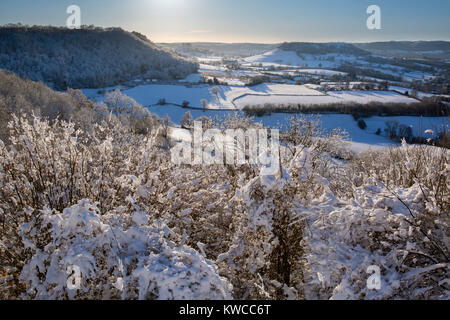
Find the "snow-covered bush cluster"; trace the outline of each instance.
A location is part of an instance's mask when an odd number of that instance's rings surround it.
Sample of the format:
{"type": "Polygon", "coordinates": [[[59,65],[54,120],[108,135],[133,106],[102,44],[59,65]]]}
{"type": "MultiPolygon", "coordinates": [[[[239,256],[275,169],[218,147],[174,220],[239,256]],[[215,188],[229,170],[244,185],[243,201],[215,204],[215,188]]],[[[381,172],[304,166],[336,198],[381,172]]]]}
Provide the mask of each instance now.
{"type": "MultiPolygon", "coordinates": [[[[322,134],[314,121],[303,118],[292,118],[290,129],[281,134],[280,173],[268,176],[262,167],[250,165],[176,165],[170,160],[169,120],[154,119],[132,100],[115,91],[105,98],[105,104],[93,106],[93,115],[106,114],[86,128],[74,122],[30,116],[12,116],[7,140],[0,142],[0,297],[10,299],[364,299],[449,299],[449,151],[443,148],[404,145],[396,149],[363,153],[357,156],[346,150],[342,133],[322,134]],[[374,265],[380,269],[381,288],[376,290],[367,287],[368,269],[374,265]],[[76,289],[69,286],[76,272],[74,266],[80,269],[81,281],[76,289]],[[148,118],[149,126],[138,122],[148,118]]],[[[217,119],[201,119],[204,128],[233,129],[261,128],[261,124],[234,115],[219,123],[217,119]]],[[[186,116],[187,129],[192,119],[186,116]]]]}
{"type": "Polygon", "coordinates": [[[137,208],[135,212],[129,215],[123,215],[122,208],[110,211],[105,215],[99,215],[100,209],[86,200],[81,201],[59,213],[46,209],[42,211],[40,224],[32,221],[22,227],[24,238],[30,237],[29,247],[34,254],[29,263],[22,269],[22,278],[28,289],[26,293],[30,298],[43,299],[162,299],[192,300],[201,299],[220,299],[231,298],[229,282],[218,275],[216,266],[195,250],[185,245],[178,245],[169,239],[176,236],[163,222],[155,221],[152,225],[148,225],[148,216],[137,208]],[[72,266],[77,266],[80,270],[82,278],[79,289],[67,289],[67,278],[66,270],[72,266]],[[46,225],[52,225],[48,231],[52,241],[44,247],[36,247],[34,239],[38,234],[41,238],[42,227],[46,225]]]}
{"type": "MultiPolygon", "coordinates": [[[[52,123],[35,118],[31,123],[25,118],[14,117],[11,126],[10,146],[1,145],[1,202],[1,271],[7,273],[7,288],[2,286],[2,295],[9,297],[40,298],[101,298],[218,299],[231,297],[229,282],[219,276],[215,265],[200,253],[184,244],[206,236],[206,230],[187,239],[179,232],[195,223],[191,221],[178,221],[183,214],[189,219],[189,213],[177,210],[181,204],[170,200],[176,191],[173,183],[182,190],[182,185],[176,184],[176,168],[169,169],[167,156],[158,151],[158,135],[137,135],[119,123],[115,125],[96,125],[90,134],[74,129],[75,125],[57,120],[52,123]],[[67,291],[65,271],[70,264],[79,266],[84,277],[81,292],[67,291]],[[114,290],[120,285],[123,290],[114,290]],[[177,232],[171,231],[167,223],[177,232]],[[171,216],[177,214],[179,219],[171,216]],[[168,206],[169,201],[174,207],[168,206]]],[[[202,204],[196,201],[191,210],[202,204]]],[[[191,178],[181,175],[179,180],[191,178]]]]}
{"type": "Polygon", "coordinates": [[[103,29],[85,27],[79,30],[72,30],[64,28],[37,26],[33,27],[17,26],[0,27],[0,68],[6,69],[35,81],[42,81],[55,89],[78,88],[99,88],[111,86],[135,79],[154,78],[168,79],[177,78],[181,79],[197,71],[198,66],[158,47],[143,35],[135,32],[130,33],[118,28],[103,29]]]}
{"type": "Polygon", "coordinates": [[[305,240],[310,248],[307,255],[309,268],[313,271],[307,281],[309,298],[358,299],[449,299],[449,266],[448,262],[449,242],[449,162],[450,154],[448,150],[422,146],[409,146],[405,145],[397,149],[379,152],[368,152],[352,162],[347,172],[348,181],[352,196],[347,199],[339,198],[329,192],[328,199],[306,209],[310,224],[310,233],[306,233],[305,240]],[[369,276],[367,271],[370,266],[378,266],[381,270],[381,290],[368,290],[366,282],[369,276]]]}
{"type": "Polygon", "coordinates": [[[137,133],[145,133],[155,128],[158,121],[157,117],[141,106],[132,99],[122,94],[118,90],[107,93],[105,103],[95,103],[87,99],[80,90],[74,90],[70,89],[65,93],[53,91],[44,84],[22,79],[17,76],[6,71],[0,69],[0,139],[6,141],[8,137],[8,123],[12,118],[12,114],[19,115],[25,114],[30,117],[34,115],[52,121],[56,119],[73,122],[77,128],[90,132],[94,124],[106,121],[111,123],[119,122],[137,133]]]}

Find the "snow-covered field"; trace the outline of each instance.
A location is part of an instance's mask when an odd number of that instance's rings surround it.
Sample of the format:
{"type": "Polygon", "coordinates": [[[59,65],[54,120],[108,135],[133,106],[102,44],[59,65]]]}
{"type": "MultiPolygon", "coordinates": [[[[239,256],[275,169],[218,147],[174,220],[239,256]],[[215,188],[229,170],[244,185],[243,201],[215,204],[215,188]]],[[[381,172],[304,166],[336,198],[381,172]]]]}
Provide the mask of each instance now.
{"type": "Polygon", "coordinates": [[[278,75],[282,76],[287,75],[292,76],[296,76],[300,74],[317,75],[331,77],[329,76],[338,75],[345,76],[346,74],[347,73],[332,70],[322,69],[313,69],[315,68],[307,69],[303,69],[297,68],[293,70],[277,71],[271,71],[266,73],[269,74],[278,75]]]}
{"type": "MultiPolygon", "coordinates": [[[[422,117],[404,116],[382,117],[373,117],[364,119],[367,125],[365,130],[360,129],[351,115],[341,114],[325,114],[321,115],[312,115],[308,116],[320,121],[322,130],[329,132],[336,128],[347,131],[350,141],[349,148],[357,153],[369,149],[377,149],[395,145],[389,138],[385,136],[386,121],[396,121],[401,125],[411,126],[414,136],[432,137],[426,130],[435,130],[445,125],[449,130],[450,124],[446,118],[442,117],[422,117]],[[381,134],[377,135],[378,128],[381,130],[381,134]]],[[[217,117],[220,118],[232,115],[236,112],[232,110],[224,111],[204,110],[206,111],[184,109],[180,107],[167,105],[165,106],[154,106],[148,109],[161,117],[169,116],[171,120],[174,124],[179,125],[182,117],[186,112],[190,112],[194,119],[204,116],[213,118],[217,117]]],[[[288,121],[294,114],[278,113],[271,114],[255,118],[255,122],[260,122],[266,127],[283,129],[287,127],[288,121]]],[[[244,115],[241,111],[237,113],[244,115]]]]}
{"type": "MultiPolygon", "coordinates": [[[[310,89],[306,86],[302,86],[279,84],[263,84],[251,87],[235,86],[219,86],[197,85],[192,86],[178,85],[142,85],[122,91],[143,106],[148,106],[156,104],[161,99],[165,99],[167,103],[182,104],[183,101],[189,101],[191,107],[202,108],[201,100],[206,99],[209,105],[208,109],[237,109],[234,101],[242,97],[248,96],[250,97],[261,96],[280,95],[288,97],[292,95],[311,96],[321,96],[325,95],[316,90],[310,89]],[[214,94],[215,87],[220,91],[214,94]]],[[[93,90],[87,89],[82,91],[90,98],[101,100],[101,96],[96,92],[99,90],[93,90]]]]}
{"type": "Polygon", "coordinates": [[[260,95],[246,96],[236,101],[236,106],[241,109],[246,106],[259,105],[263,105],[267,103],[277,105],[290,104],[314,105],[340,103],[352,103],[350,102],[365,104],[372,102],[389,103],[415,103],[417,100],[404,96],[394,92],[386,91],[334,91],[326,94],[318,95],[304,95],[280,96],[276,94],[264,96],[260,95]]]}
{"type": "Polygon", "coordinates": [[[218,66],[207,64],[200,64],[199,71],[205,73],[211,73],[225,75],[227,71],[227,69],[226,68],[222,66],[218,66]]]}
{"type": "MultiPolygon", "coordinates": [[[[421,91],[417,91],[417,97],[420,99],[434,97],[438,96],[443,97],[450,98],[450,96],[448,95],[437,94],[427,93],[421,91]]],[[[409,92],[409,94],[411,94],[413,90],[411,88],[407,88],[398,86],[390,86],[390,90],[393,90],[401,92],[409,92]]]]}
{"type": "Polygon", "coordinates": [[[243,65],[248,66],[256,64],[260,64],[264,67],[292,67],[292,66],[304,68],[319,68],[321,74],[333,75],[331,73],[326,71],[326,69],[334,69],[339,67],[344,64],[353,65],[358,65],[364,68],[368,68],[387,74],[394,76],[402,76],[404,80],[409,81],[435,78],[432,74],[425,72],[413,71],[409,71],[401,67],[387,63],[380,65],[375,65],[361,57],[352,55],[329,53],[331,54],[312,55],[314,54],[302,54],[299,56],[295,51],[285,51],[280,49],[276,49],[263,54],[250,57],[243,60],[243,65]]]}
{"type": "MultiPolygon", "coordinates": [[[[142,85],[129,89],[125,89],[123,92],[154,113],[161,117],[168,115],[175,124],[179,124],[184,113],[189,111],[195,119],[201,116],[216,117],[226,116],[240,110],[247,105],[262,105],[266,103],[279,104],[301,104],[306,105],[354,102],[358,103],[381,102],[395,102],[410,103],[418,101],[391,91],[336,91],[325,94],[306,85],[301,86],[281,84],[261,84],[253,87],[233,86],[216,86],[218,91],[214,93],[214,86],[200,85],[187,86],[181,85],[142,85]],[[193,109],[187,109],[171,105],[176,104],[181,105],[184,101],[188,101],[190,107],[202,108],[202,99],[206,99],[209,110],[193,109]],[[165,99],[168,105],[157,105],[160,99],[165,99]]],[[[447,118],[402,117],[373,117],[365,119],[368,129],[362,130],[358,127],[356,122],[350,115],[338,114],[320,115],[323,128],[329,130],[339,128],[347,131],[353,143],[350,147],[357,152],[372,147],[383,147],[393,143],[382,135],[374,134],[379,128],[383,132],[386,126],[386,121],[395,120],[404,125],[411,126],[415,136],[426,136],[425,131],[446,125],[448,126],[447,118]]],[[[288,118],[293,114],[273,113],[255,119],[272,128],[285,126],[288,118]]],[[[87,96],[98,100],[102,100],[95,90],[83,90],[87,96]]]]}
{"type": "MultiPolygon", "coordinates": [[[[307,85],[271,84],[261,84],[253,87],[233,86],[216,86],[219,92],[214,92],[213,86],[201,85],[192,86],[176,85],[142,85],[129,89],[124,90],[125,93],[142,105],[147,106],[154,105],[161,99],[165,99],[168,103],[181,104],[185,101],[189,101],[190,106],[199,108],[203,106],[200,100],[205,99],[208,101],[208,108],[213,109],[241,109],[249,105],[263,105],[267,103],[280,105],[285,104],[295,104],[310,105],[354,102],[363,104],[372,102],[391,103],[413,103],[418,101],[391,91],[339,91],[324,93],[314,89],[307,85]]],[[[97,91],[89,90],[83,90],[88,97],[94,98],[98,98],[97,91]]]]}
{"type": "Polygon", "coordinates": [[[270,51],[261,55],[258,55],[246,58],[245,61],[249,63],[273,63],[277,62],[280,64],[286,64],[284,65],[292,64],[296,64],[301,61],[300,57],[293,51],[287,51],[281,50],[275,49],[277,50],[270,51]]]}
{"type": "Polygon", "coordinates": [[[161,99],[165,99],[169,103],[182,104],[183,101],[189,101],[191,106],[197,107],[201,107],[201,99],[206,99],[211,103],[217,102],[211,91],[211,87],[205,86],[201,86],[189,87],[181,85],[146,85],[142,86],[139,86],[125,91],[126,94],[135,100],[140,104],[144,106],[149,106],[157,103],[161,99]]]}
{"type": "MultiPolygon", "coordinates": [[[[266,53],[237,60],[241,67],[236,70],[229,70],[226,66],[221,64],[222,58],[205,56],[198,59],[200,63],[199,73],[190,75],[176,84],[144,84],[128,88],[119,88],[127,95],[163,118],[167,114],[175,124],[179,124],[184,113],[189,110],[195,119],[201,116],[219,117],[231,114],[248,106],[261,106],[268,104],[273,106],[294,105],[318,105],[355,103],[366,104],[373,102],[384,103],[414,103],[419,100],[392,91],[411,91],[399,86],[392,86],[389,91],[334,91],[322,92],[317,84],[295,85],[295,80],[314,79],[330,79],[334,76],[345,76],[346,73],[333,70],[344,63],[361,66],[395,76],[401,74],[406,78],[416,79],[422,77],[428,78],[430,75],[417,72],[406,72],[400,67],[387,64],[374,64],[365,60],[365,56],[333,53],[327,54],[303,54],[299,55],[295,52],[276,49],[266,53]],[[265,83],[254,86],[246,86],[247,81],[254,76],[270,75],[274,80],[287,83],[265,83]],[[204,80],[212,80],[214,79],[229,85],[212,85],[200,84],[204,80]],[[177,107],[187,101],[192,109],[177,107]],[[168,105],[157,105],[163,98],[168,105]],[[205,100],[207,107],[204,111],[205,100]]],[[[374,117],[366,119],[367,129],[362,131],[350,115],[329,114],[320,116],[323,128],[327,130],[339,128],[347,131],[352,141],[351,148],[355,151],[365,150],[370,147],[375,148],[384,147],[393,143],[383,135],[387,120],[397,120],[401,125],[411,126],[415,136],[426,136],[425,130],[439,128],[443,123],[447,125],[446,118],[397,117],[374,117]],[[380,136],[374,133],[379,129],[383,132],[380,136]]],[[[285,126],[291,114],[273,113],[256,119],[271,128],[285,126]]],[[[95,90],[83,90],[88,97],[102,101],[102,96],[95,90]]],[[[418,91],[418,99],[432,95],[418,91]]]]}
{"type": "Polygon", "coordinates": [[[279,49],[276,49],[263,54],[250,57],[244,59],[246,65],[257,64],[261,64],[266,67],[273,66],[295,66],[309,68],[335,68],[344,63],[351,63],[360,62],[362,61],[353,55],[335,54],[335,53],[319,55],[307,54],[302,54],[300,57],[295,51],[287,51],[279,49]]]}
{"type": "Polygon", "coordinates": [[[200,75],[202,74],[194,73],[185,78],[186,79],[179,80],[179,82],[184,83],[198,83],[203,81],[203,77],[200,75]]]}

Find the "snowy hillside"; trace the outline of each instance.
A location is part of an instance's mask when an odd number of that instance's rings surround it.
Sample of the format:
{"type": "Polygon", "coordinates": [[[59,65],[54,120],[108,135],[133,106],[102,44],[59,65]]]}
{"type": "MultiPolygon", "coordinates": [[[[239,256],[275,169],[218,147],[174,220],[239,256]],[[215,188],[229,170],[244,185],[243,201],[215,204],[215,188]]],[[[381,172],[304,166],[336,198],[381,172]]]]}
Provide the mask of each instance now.
{"type": "Polygon", "coordinates": [[[287,65],[296,65],[304,61],[293,51],[287,51],[276,49],[277,50],[270,51],[260,55],[249,57],[245,59],[246,62],[255,63],[261,63],[266,64],[271,63],[275,63],[287,65]]]}
{"type": "Polygon", "coordinates": [[[182,78],[197,71],[197,65],[182,59],[167,52],[158,47],[141,34],[117,29],[88,28],[77,30],[69,30],[64,28],[50,27],[0,27],[0,68],[8,70],[36,81],[41,81],[57,89],[92,87],[97,88],[113,85],[136,79],[157,78],[163,79],[182,78]]]}
{"type": "Polygon", "coordinates": [[[351,46],[349,47],[342,45],[346,49],[338,50],[336,49],[327,51],[327,46],[321,43],[317,50],[313,50],[308,46],[306,51],[301,51],[304,46],[295,46],[295,44],[285,44],[278,48],[259,55],[246,58],[243,61],[243,65],[247,66],[256,64],[260,64],[265,67],[290,67],[310,69],[329,69],[351,73],[360,74],[364,76],[394,81],[405,81],[420,80],[423,78],[433,78],[433,73],[438,70],[430,66],[425,66],[417,62],[405,63],[405,62],[373,55],[351,46]]]}
{"type": "Polygon", "coordinates": [[[350,44],[342,43],[284,43],[276,49],[257,56],[247,58],[246,61],[256,63],[275,64],[299,66],[313,68],[336,68],[343,64],[359,61],[364,61],[364,57],[370,55],[369,53],[350,44]]]}

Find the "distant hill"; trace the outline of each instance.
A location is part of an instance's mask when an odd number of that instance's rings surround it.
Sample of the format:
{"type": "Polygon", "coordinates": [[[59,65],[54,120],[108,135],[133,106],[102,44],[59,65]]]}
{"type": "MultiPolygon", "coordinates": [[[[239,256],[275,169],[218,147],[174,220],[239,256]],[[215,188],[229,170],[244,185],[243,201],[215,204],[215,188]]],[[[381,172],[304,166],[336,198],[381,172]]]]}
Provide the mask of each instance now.
{"type": "Polygon", "coordinates": [[[421,52],[434,51],[439,51],[437,50],[446,51],[450,51],[450,42],[442,41],[392,41],[388,42],[359,43],[353,44],[356,46],[362,48],[366,50],[388,50],[411,51],[421,52]]]}
{"type": "Polygon", "coordinates": [[[439,58],[450,59],[450,42],[442,41],[392,41],[388,42],[358,43],[353,44],[357,47],[375,54],[384,55],[395,57],[422,58],[439,58]]]}
{"type": "Polygon", "coordinates": [[[178,53],[183,55],[201,57],[215,56],[226,57],[246,57],[260,54],[274,49],[280,45],[274,44],[239,43],[217,43],[198,42],[194,43],[159,43],[160,46],[174,50],[178,53]]]}
{"type": "Polygon", "coordinates": [[[299,54],[326,55],[324,54],[339,54],[359,56],[365,56],[370,53],[351,44],[345,43],[317,43],[295,42],[281,44],[279,48],[285,51],[293,51],[299,54]]]}
{"type": "Polygon", "coordinates": [[[167,52],[150,41],[145,36],[135,32],[128,32],[118,28],[103,29],[90,27],[77,30],[54,27],[40,27],[6,26],[0,28],[0,67],[35,81],[42,81],[55,89],[76,88],[93,88],[111,86],[138,78],[183,78],[192,73],[196,72],[198,67],[195,63],[187,61],[172,53],[167,52]]]}
{"type": "Polygon", "coordinates": [[[425,58],[450,60],[450,42],[442,41],[391,41],[387,42],[359,43],[321,43],[293,42],[278,44],[244,43],[210,43],[206,42],[186,43],[161,43],[157,45],[170,49],[182,55],[188,56],[203,57],[219,56],[226,57],[247,57],[259,55],[278,49],[285,51],[293,51],[302,54],[322,55],[329,54],[337,54],[359,56],[366,56],[370,54],[382,55],[391,58],[425,58]]]}
{"type": "Polygon", "coordinates": [[[245,62],[252,64],[262,64],[269,68],[274,68],[287,65],[310,69],[327,69],[347,73],[352,77],[356,76],[374,78],[391,81],[404,81],[422,80],[422,77],[431,77],[437,74],[445,74],[447,68],[445,62],[439,60],[417,59],[405,59],[389,55],[381,56],[347,43],[313,43],[296,42],[292,43],[282,43],[277,49],[266,52],[263,54],[245,58],[245,62]]]}

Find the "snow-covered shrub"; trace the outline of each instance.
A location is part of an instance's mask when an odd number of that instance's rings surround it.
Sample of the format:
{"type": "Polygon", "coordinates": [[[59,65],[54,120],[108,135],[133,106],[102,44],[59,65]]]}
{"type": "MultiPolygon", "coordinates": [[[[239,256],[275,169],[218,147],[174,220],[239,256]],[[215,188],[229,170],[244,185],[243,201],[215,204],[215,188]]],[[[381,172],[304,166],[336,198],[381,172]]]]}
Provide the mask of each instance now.
{"type": "Polygon", "coordinates": [[[234,285],[235,298],[265,298],[273,299],[302,297],[314,299],[448,299],[448,223],[448,151],[444,149],[404,146],[398,149],[365,155],[353,160],[349,168],[341,163],[336,164],[326,153],[321,153],[312,148],[298,146],[290,163],[282,162],[287,174],[271,180],[259,175],[242,187],[232,200],[234,236],[229,250],[220,256],[217,261],[220,267],[234,285]],[[374,266],[379,267],[381,272],[381,290],[370,289],[367,282],[371,274],[367,272],[374,266]],[[282,257],[292,258],[286,266],[290,267],[289,277],[278,277],[283,274],[282,257]],[[290,246],[294,245],[282,255],[276,255],[290,246]]]}
{"type": "Polygon", "coordinates": [[[262,123],[255,122],[255,118],[245,116],[235,112],[235,113],[231,114],[227,114],[227,115],[219,118],[219,117],[214,118],[214,126],[223,129],[221,130],[234,129],[240,129],[244,130],[253,129],[262,129],[263,127],[262,123]]]}
{"type": "MultiPolygon", "coordinates": [[[[145,136],[134,134],[119,124],[96,125],[91,132],[76,130],[73,124],[60,121],[48,122],[36,118],[31,122],[24,117],[12,119],[11,128],[11,145],[0,147],[0,208],[4,224],[0,224],[1,259],[2,272],[11,266],[15,267],[15,287],[23,284],[16,275],[30,258],[30,251],[26,243],[19,233],[19,226],[31,222],[30,229],[40,221],[34,219],[45,209],[61,212],[84,199],[90,199],[103,216],[114,210],[117,215],[131,215],[137,206],[143,211],[153,213],[148,218],[150,223],[160,219],[179,235],[179,242],[204,252],[207,257],[214,259],[228,248],[232,234],[230,230],[231,212],[226,209],[228,200],[233,196],[240,177],[239,170],[223,166],[209,167],[181,167],[171,164],[167,150],[158,148],[157,134],[145,136]]],[[[39,238],[34,240],[37,247],[44,248],[48,240],[39,238]]]]}
{"type": "MultiPolygon", "coordinates": [[[[128,216],[132,216],[138,207],[141,212],[151,213],[147,218],[150,224],[161,220],[176,231],[179,244],[186,243],[213,258],[227,246],[228,221],[223,211],[227,199],[224,195],[233,190],[227,183],[217,184],[218,171],[211,167],[209,176],[205,171],[178,167],[170,164],[169,154],[157,148],[155,135],[144,136],[133,134],[125,127],[118,125],[96,125],[91,133],[76,131],[73,124],[57,121],[52,124],[35,118],[32,123],[24,118],[14,118],[11,124],[11,144],[8,148],[1,144],[0,171],[0,208],[3,222],[0,226],[0,264],[3,272],[14,272],[14,286],[18,290],[10,294],[17,297],[24,288],[18,274],[35,253],[29,248],[43,249],[52,243],[52,236],[42,224],[42,212],[61,212],[85,199],[89,199],[96,204],[96,212],[101,216],[113,214],[118,219],[124,219],[128,216]],[[30,231],[25,239],[20,234],[20,226],[25,224],[30,231]]],[[[222,180],[226,179],[227,168],[222,168],[222,180]]],[[[184,247],[185,254],[193,254],[191,249],[184,247]]],[[[96,225],[95,219],[90,224],[96,225]]],[[[11,289],[9,284],[5,291],[11,289]]]]}
{"type": "Polygon", "coordinates": [[[357,169],[374,178],[385,188],[391,192],[392,196],[402,203],[407,210],[412,226],[427,239],[427,252],[438,261],[447,261],[449,256],[448,242],[448,228],[450,207],[449,184],[450,169],[449,165],[450,159],[450,153],[447,149],[427,146],[409,146],[405,142],[401,147],[379,153],[373,152],[368,154],[369,158],[364,155],[357,169]],[[409,199],[403,199],[407,197],[394,190],[398,188],[407,188],[411,190],[420,190],[415,195],[413,204],[409,203],[409,199]]]}
{"type": "Polygon", "coordinates": [[[118,89],[105,94],[105,101],[106,105],[117,117],[122,124],[123,125],[131,128],[135,133],[144,134],[151,132],[158,124],[157,118],[153,115],[147,109],[140,105],[133,99],[124,94],[118,89]]]}
{"type": "Polygon", "coordinates": [[[194,120],[202,123],[202,128],[204,129],[208,129],[213,128],[213,120],[209,117],[203,116],[201,116],[194,120]]]}
{"type": "Polygon", "coordinates": [[[13,74],[0,70],[0,108],[1,112],[0,119],[0,139],[7,143],[9,133],[7,127],[9,121],[11,121],[13,113],[18,116],[25,114],[31,118],[32,115],[38,116],[44,119],[52,120],[56,119],[74,122],[77,128],[81,128],[85,131],[90,131],[94,123],[100,123],[105,120],[109,119],[109,112],[106,113],[95,108],[95,104],[86,98],[81,91],[77,90],[68,89],[66,93],[53,91],[42,83],[39,83],[28,80],[24,80],[13,74]]]}
{"type": "Polygon", "coordinates": [[[0,265],[21,268],[28,254],[19,236],[17,228],[22,224],[32,221],[44,207],[61,211],[82,199],[87,198],[97,201],[102,200],[102,212],[106,212],[112,207],[126,204],[125,200],[136,187],[137,178],[130,175],[131,169],[135,173],[142,161],[151,138],[130,134],[125,127],[117,126],[95,126],[95,131],[89,134],[75,129],[74,124],[57,120],[52,123],[35,118],[30,122],[26,117],[14,118],[10,125],[10,146],[0,145],[0,210],[3,222],[0,226],[0,265]],[[134,146],[140,146],[139,150],[134,146]]]}
{"type": "Polygon", "coordinates": [[[329,132],[322,130],[319,117],[301,115],[299,116],[293,116],[288,119],[288,127],[282,136],[282,139],[288,143],[295,146],[305,146],[314,150],[317,155],[321,156],[326,153],[330,156],[347,160],[352,158],[353,154],[346,148],[348,139],[348,133],[339,129],[335,129],[329,132]]]}
{"type": "Polygon", "coordinates": [[[272,176],[257,177],[252,180],[237,193],[233,222],[234,234],[233,241],[228,251],[218,257],[218,263],[224,263],[224,268],[228,271],[228,275],[233,281],[235,288],[234,292],[237,298],[284,298],[284,289],[296,284],[292,276],[292,271],[298,269],[297,263],[301,257],[302,226],[297,220],[290,195],[286,193],[288,187],[282,180],[272,176]]]}
{"type": "MultiPolygon", "coordinates": [[[[402,201],[415,208],[414,200],[420,192],[419,188],[395,190],[406,198],[400,201],[381,185],[376,186],[368,184],[355,189],[355,198],[344,201],[329,197],[329,201],[318,203],[308,209],[310,230],[305,235],[307,257],[305,283],[306,298],[313,299],[424,299],[430,298],[441,299],[449,296],[445,280],[448,276],[448,263],[431,255],[428,249],[433,246],[428,239],[411,224],[408,209],[403,205],[402,201]],[[367,281],[371,275],[368,271],[369,266],[377,266],[381,269],[380,290],[368,289],[367,281]]],[[[442,228],[442,221],[436,224],[436,229],[442,228]]]]}
{"type": "Polygon", "coordinates": [[[27,249],[31,251],[32,257],[24,266],[21,273],[21,280],[25,283],[27,288],[24,298],[41,299],[160,299],[164,300],[179,299],[229,299],[231,290],[229,283],[218,275],[216,266],[190,247],[177,245],[169,238],[177,236],[161,222],[157,221],[152,225],[148,224],[147,213],[138,211],[129,216],[123,216],[120,211],[111,211],[102,216],[98,207],[87,200],[81,200],[77,205],[64,209],[62,213],[44,209],[39,216],[40,223],[29,222],[21,227],[27,249]],[[67,286],[68,281],[73,281],[73,285],[77,285],[76,275],[66,272],[76,268],[79,270],[79,287],[67,286]],[[41,242],[35,242],[36,237],[43,238],[46,231],[49,241],[43,247],[41,242]]]}
{"type": "Polygon", "coordinates": [[[315,170],[323,159],[312,155],[312,151],[303,146],[296,146],[293,158],[282,164],[282,172],[275,176],[262,174],[257,176],[251,180],[239,190],[231,201],[233,205],[233,225],[234,235],[232,244],[227,252],[219,256],[217,261],[225,269],[235,288],[234,295],[239,298],[288,299],[296,299],[304,296],[304,272],[305,246],[304,237],[306,217],[304,213],[305,208],[309,206],[321,195],[323,190],[327,190],[331,193],[327,181],[315,170]]]}
{"type": "MultiPolygon", "coordinates": [[[[323,135],[310,121],[298,122],[282,137],[279,174],[271,175],[253,165],[175,165],[170,160],[169,119],[154,122],[146,134],[139,134],[119,117],[122,112],[132,121],[140,111],[133,101],[115,91],[108,98],[109,105],[116,105],[118,117],[109,114],[106,104],[97,104],[93,115],[110,121],[86,127],[58,120],[50,121],[34,117],[12,117],[8,144],[0,143],[0,298],[72,299],[220,299],[225,298],[308,299],[448,299],[449,187],[449,150],[423,146],[409,146],[346,157],[341,133],[323,135]],[[381,290],[367,288],[368,267],[379,266],[381,273],[381,290]],[[67,287],[67,278],[74,279],[74,266],[79,267],[82,275],[81,289],[75,292],[67,287]]],[[[201,118],[204,128],[233,129],[262,128],[250,119],[234,115],[224,119],[201,118]]],[[[70,93],[82,106],[85,102],[82,95],[75,91],[70,93]]]]}
{"type": "Polygon", "coordinates": [[[361,299],[448,299],[448,249],[449,229],[448,206],[449,202],[448,183],[448,150],[424,146],[404,146],[392,150],[363,153],[351,164],[348,174],[353,181],[352,196],[339,199],[335,198],[330,194],[329,201],[321,201],[308,208],[309,233],[305,234],[307,256],[305,283],[306,298],[361,299]],[[378,266],[381,271],[381,290],[369,290],[366,282],[370,275],[367,271],[370,266],[378,266]]]}

